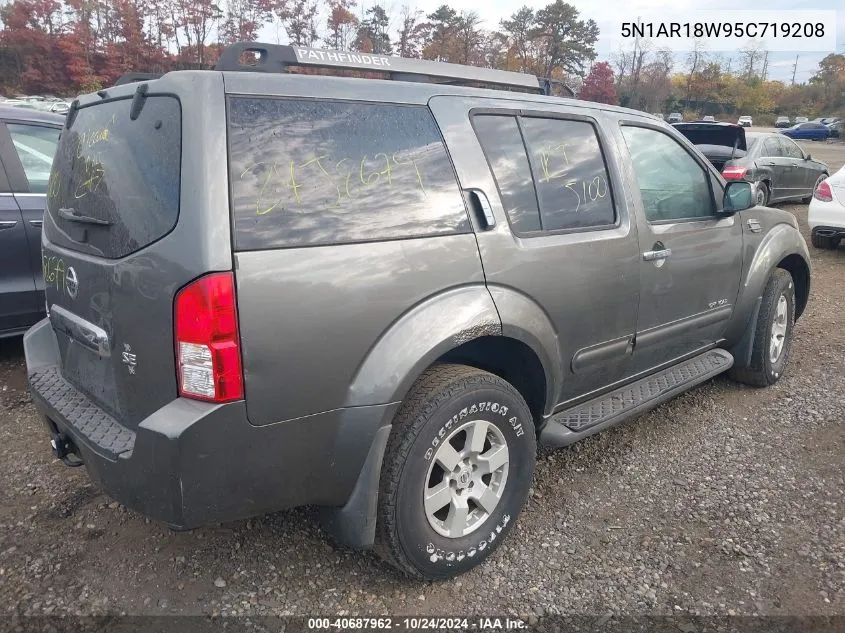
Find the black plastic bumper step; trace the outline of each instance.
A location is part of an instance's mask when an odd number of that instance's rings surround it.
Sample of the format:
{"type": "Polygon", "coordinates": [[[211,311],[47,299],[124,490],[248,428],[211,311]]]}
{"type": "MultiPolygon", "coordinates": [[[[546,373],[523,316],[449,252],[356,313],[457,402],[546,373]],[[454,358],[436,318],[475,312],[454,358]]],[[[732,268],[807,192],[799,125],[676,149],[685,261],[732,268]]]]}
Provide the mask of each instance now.
{"type": "Polygon", "coordinates": [[[32,373],[29,377],[33,397],[41,400],[58,414],[58,419],[79,437],[83,438],[98,452],[109,459],[114,460],[121,454],[132,452],[136,437],[135,432],[122,426],[107,413],[98,407],[72,385],[65,380],[58,368],[50,367],[32,373]]]}
{"type": "Polygon", "coordinates": [[[640,380],[556,414],[546,425],[540,435],[541,443],[553,445],[568,445],[582,438],[653,408],[679,394],[729,369],[733,364],[733,358],[729,352],[721,349],[714,349],[640,380]]]}

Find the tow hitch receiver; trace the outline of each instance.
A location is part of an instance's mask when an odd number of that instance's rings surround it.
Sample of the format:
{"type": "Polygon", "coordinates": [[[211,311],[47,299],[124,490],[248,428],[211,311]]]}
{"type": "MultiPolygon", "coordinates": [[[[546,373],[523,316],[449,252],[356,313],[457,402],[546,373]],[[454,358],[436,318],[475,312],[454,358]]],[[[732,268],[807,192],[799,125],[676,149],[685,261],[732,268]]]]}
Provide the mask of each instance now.
{"type": "Polygon", "coordinates": [[[59,459],[68,467],[79,467],[85,463],[75,454],[75,448],[69,438],[65,435],[61,433],[51,433],[51,446],[54,454],[59,459]],[[68,456],[73,455],[73,460],[68,456]]]}

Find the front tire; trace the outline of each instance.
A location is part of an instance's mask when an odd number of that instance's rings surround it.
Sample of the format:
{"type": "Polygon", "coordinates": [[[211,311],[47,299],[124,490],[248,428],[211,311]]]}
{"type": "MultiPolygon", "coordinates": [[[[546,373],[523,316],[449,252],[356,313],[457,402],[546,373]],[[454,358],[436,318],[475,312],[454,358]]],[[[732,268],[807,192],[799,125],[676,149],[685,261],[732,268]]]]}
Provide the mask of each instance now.
{"type": "Polygon", "coordinates": [[[532,479],[536,456],[536,437],[532,414],[519,392],[507,382],[490,373],[463,365],[441,364],[428,369],[413,386],[397,414],[386,449],[380,483],[376,551],[391,564],[411,576],[433,580],[449,578],[467,571],[485,560],[508,534],[524,504],[532,479]]]}
{"type": "Polygon", "coordinates": [[[780,379],[787,365],[792,343],[795,314],[795,289],[794,282],[788,271],[779,268],[774,271],[765,288],[756,324],[750,364],[746,367],[734,368],[729,372],[733,379],[752,386],[761,387],[772,385],[780,379]]]}

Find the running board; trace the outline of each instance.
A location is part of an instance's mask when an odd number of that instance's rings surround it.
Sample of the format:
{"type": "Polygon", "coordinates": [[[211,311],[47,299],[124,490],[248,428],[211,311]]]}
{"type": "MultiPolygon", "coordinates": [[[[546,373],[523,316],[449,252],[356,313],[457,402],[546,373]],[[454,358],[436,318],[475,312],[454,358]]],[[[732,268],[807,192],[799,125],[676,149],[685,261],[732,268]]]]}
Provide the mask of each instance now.
{"type": "Polygon", "coordinates": [[[595,433],[636,416],[729,369],[734,363],[733,355],[722,349],[714,349],[606,394],[602,395],[554,415],[546,424],[540,434],[540,443],[555,446],[566,446],[595,433]]]}

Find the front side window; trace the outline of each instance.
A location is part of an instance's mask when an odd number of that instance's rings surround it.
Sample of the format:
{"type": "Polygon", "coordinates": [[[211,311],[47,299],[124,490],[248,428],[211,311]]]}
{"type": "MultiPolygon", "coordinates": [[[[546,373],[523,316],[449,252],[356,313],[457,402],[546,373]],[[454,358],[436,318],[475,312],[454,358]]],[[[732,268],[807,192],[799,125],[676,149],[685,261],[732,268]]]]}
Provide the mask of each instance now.
{"type": "Polygon", "coordinates": [[[649,222],[659,222],[677,220],[703,218],[714,215],[715,210],[707,172],[676,140],[664,133],[653,129],[623,125],[622,129],[640,191],[645,213],[649,222]]]}
{"type": "Polygon", "coordinates": [[[236,249],[246,250],[345,243],[418,237],[470,232],[469,221],[455,175],[438,128],[430,111],[426,107],[316,100],[235,97],[230,100],[228,118],[236,249]]]}
{"type": "Polygon", "coordinates": [[[53,127],[9,123],[7,127],[11,135],[14,147],[23,167],[29,186],[29,192],[46,194],[47,192],[52,163],[58,145],[60,130],[53,127]]]}

